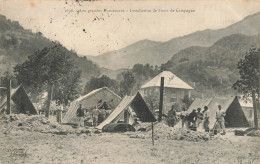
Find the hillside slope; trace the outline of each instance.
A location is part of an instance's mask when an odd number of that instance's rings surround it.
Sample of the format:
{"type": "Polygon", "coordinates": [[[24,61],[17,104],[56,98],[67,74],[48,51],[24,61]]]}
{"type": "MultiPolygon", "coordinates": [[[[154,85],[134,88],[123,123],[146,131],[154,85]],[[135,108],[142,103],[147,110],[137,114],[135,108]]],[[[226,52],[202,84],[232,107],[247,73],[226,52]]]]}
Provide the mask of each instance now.
{"type": "Polygon", "coordinates": [[[253,36],[248,36],[240,34],[233,34],[233,35],[220,39],[216,43],[209,47],[201,47],[195,46],[187,48],[175,54],[167,63],[163,64],[165,69],[174,72],[178,76],[185,80],[195,88],[195,94],[200,94],[196,96],[198,97],[202,96],[202,93],[206,95],[219,95],[226,96],[231,95],[235,93],[231,86],[239,77],[237,66],[238,61],[244,57],[245,53],[249,51],[249,49],[255,47],[259,44],[257,35],[253,36]]]}
{"type": "Polygon", "coordinates": [[[197,46],[206,47],[210,46],[220,39],[224,37],[229,36],[233,34],[238,34],[238,33],[250,36],[252,35],[256,35],[259,33],[260,25],[260,12],[253,15],[247,17],[240,21],[225,28],[214,30],[207,29],[203,31],[199,31],[180,37],[174,38],[166,42],[155,42],[147,40],[137,42],[131,45],[116,51],[106,53],[98,56],[89,57],[94,61],[103,67],[113,69],[130,68],[137,63],[144,64],[148,63],[154,65],[159,65],[167,61],[176,53],[183,49],[193,46],[197,46]]]}
{"type": "Polygon", "coordinates": [[[140,58],[145,57],[145,55],[136,56],[135,54],[140,54],[140,51],[146,51],[146,50],[158,45],[159,45],[163,42],[157,42],[149,40],[141,40],[124,48],[114,51],[110,52],[97,56],[88,56],[88,58],[89,58],[100,65],[101,66],[106,68],[115,70],[118,69],[131,67],[135,64],[140,62],[138,61],[142,60],[140,58]]]}
{"type": "MultiPolygon", "coordinates": [[[[10,70],[11,72],[12,67],[16,65],[17,63],[21,63],[25,61],[29,55],[33,54],[36,50],[40,50],[48,46],[53,46],[54,44],[52,41],[42,36],[41,32],[33,33],[29,30],[24,29],[18,22],[9,20],[4,16],[0,14],[0,76],[2,76],[5,71],[10,70]]],[[[74,51],[67,50],[71,56],[77,63],[78,68],[82,71],[82,81],[85,82],[93,76],[99,76],[100,72],[100,68],[95,64],[91,61],[84,57],[79,57],[74,51]]]]}

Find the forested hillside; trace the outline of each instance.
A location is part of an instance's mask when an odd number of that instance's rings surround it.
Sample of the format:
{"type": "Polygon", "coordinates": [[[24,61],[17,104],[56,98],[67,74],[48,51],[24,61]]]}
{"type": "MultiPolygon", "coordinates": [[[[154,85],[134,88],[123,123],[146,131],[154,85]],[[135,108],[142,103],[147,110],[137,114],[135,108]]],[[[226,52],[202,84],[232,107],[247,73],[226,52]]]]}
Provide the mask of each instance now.
{"type": "MultiPolygon", "coordinates": [[[[10,68],[14,67],[18,63],[23,63],[27,59],[29,55],[33,54],[37,50],[41,50],[45,47],[50,47],[54,46],[54,42],[47,38],[43,36],[41,32],[34,33],[29,30],[24,29],[17,21],[12,21],[8,19],[4,16],[0,14],[0,76],[1,76],[10,68]]],[[[77,63],[78,68],[81,70],[81,78],[84,83],[93,76],[100,76],[100,68],[95,64],[91,61],[84,57],[80,57],[72,50],[67,50],[70,54],[70,55],[77,63]]]]}
{"type": "Polygon", "coordinates": [[[162,69],[171,71],[192,85],[195,89],[195,93],[196,97],[204,96],[209,95],[218,95],[227,96],[234,93],[234,91],[231,87],[232,85],[239,77],[237,66],[238,61],[244,57],[245,53],[249,51],[249,49],[253,47],[257,47],[258,41],[258,36],[247,36],[240,34],[236,34],[220,39],[216,43],[209,47],[190,47],[181,51],[176,54],[166,63],[162,65],[162,69]]]}

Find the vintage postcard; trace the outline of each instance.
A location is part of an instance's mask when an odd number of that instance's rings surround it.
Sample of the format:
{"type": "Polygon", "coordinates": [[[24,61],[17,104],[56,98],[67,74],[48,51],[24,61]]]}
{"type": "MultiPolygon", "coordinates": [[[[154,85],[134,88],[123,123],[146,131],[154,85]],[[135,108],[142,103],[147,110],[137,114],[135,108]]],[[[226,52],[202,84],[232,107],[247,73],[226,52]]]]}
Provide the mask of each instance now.
{"type": "Polygon", "coordinates": [[[0,147],[0,163],[56,163],[111,164],[118,163],[133,164],[179,164],[240,163],[260,163],[259,76],[260,48],[260,0],[254,0],[135,0],[0,0],[0,147]]]}

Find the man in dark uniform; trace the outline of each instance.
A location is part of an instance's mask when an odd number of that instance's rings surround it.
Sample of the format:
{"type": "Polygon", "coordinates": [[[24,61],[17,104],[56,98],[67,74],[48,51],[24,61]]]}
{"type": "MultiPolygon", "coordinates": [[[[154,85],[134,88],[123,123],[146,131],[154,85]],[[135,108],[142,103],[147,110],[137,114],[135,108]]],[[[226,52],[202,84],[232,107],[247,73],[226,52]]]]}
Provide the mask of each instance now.
{"type": "Polygon", "coordinates": [[[169,109],[168,116],[168,124],[171,128],[172,127],[175,125],[176,119],[176,110],[175,112],[173,104],[170,111],[169,109]]]}
{"type": "Polygon", "coordinates": [[[193,109],[193,111],[189,114],[187,119],[188,121],[188,126],[190,129],[191,126],[191,122],[193,127],[194,126],[196,122],[197,118],[197,114],[195,109],[193,109]]]}
{"type": "Polygon", "coordinates": [[[85,123],[83,123],[84,121],[84,117],[83,119],[84,115],[84,112],[82,108],[82,104],[80,104],[78,109],[77,110],[77,115],[79,123],[79,127],[80,126],[85,123]]]}
{"type": "Polygon", "coordinates": [[[80,104],[78,109],[77,110],[77,117],[83,117],[84,116],[84,112],[82,108],[82,104],[80,104]]]}

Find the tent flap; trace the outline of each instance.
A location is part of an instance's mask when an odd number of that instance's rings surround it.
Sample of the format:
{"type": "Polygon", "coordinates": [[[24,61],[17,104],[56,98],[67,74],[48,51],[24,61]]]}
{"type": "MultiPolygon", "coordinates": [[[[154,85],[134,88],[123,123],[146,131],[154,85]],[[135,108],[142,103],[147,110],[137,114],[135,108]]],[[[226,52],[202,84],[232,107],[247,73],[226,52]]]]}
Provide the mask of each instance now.
{"type": "Polygon", "coordinates": [[[142,97],[139,92],[138,92],[132,101],[131,106],[134,111],[139,119],[143,122],[155,122],[156,120],[155,116],[153,114],[150,110],[149,108],[142,97]]]}

